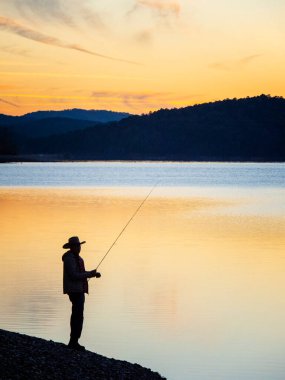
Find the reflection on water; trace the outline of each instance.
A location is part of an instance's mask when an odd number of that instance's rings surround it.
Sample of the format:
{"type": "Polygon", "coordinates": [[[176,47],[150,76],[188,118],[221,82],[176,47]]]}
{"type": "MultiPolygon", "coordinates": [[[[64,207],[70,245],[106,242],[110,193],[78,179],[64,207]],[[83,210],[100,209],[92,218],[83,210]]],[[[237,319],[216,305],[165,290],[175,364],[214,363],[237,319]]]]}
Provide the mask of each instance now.
{"type": "MultiPolygon", "coordinates": [[[[284,319],[285,315],[284,290],[285,237],[284,233],[285,219],[281,211],[284,191],[276,189],[245,189],[237,193],[220,187],[217,194],[213,189],[183,188],[156,188],[99,269],[103,278],[90,280],[90,294],[86,301],[85,322],[82,343],[92,350],[107,356],[136,362],[159,371],[171,380],[230,380],[234,379],[259,380],[283,380],[285,375],[284,357],[285,339],[284,319]]],[[[1,265],[0,274],[2,293],[0,320],[2,328],[64,342],[68,341],[70,304],[62,292],[62,245],[68,237],[75,234],[88,243],[81,250],[88,270],[95,267],[147,193],[149,188],[122,188],[59,189],[13,188],[0,190],[1,265]]]]}

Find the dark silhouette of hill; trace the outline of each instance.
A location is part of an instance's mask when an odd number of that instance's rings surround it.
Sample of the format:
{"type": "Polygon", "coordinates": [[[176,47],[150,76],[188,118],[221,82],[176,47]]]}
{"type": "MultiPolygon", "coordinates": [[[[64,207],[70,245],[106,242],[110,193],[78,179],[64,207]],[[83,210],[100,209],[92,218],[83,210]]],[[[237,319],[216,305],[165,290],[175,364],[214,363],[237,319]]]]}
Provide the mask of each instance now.
{"type": "Polygon", "coordinates": [[[1,114],[0,115],[0,122],[1,126],[5,126],[10,125],[14,122],[12,121],[15,120],[15,117],[7,115],[1,114]]]}
{"type": "Polygon", "coordinates": [[[63,134],[71,131],[80,130],[96,125],[98,123],[114,121],[120,120],[131,114],[110,111],[98,110],[91,110],[71,109],[73,110],[55,111],[40,111],[20,116],[12,116],[0,114],[0,155],[22,153],[26,148],[27,141],[33,138],[47,137],[53,135],[63,134]]]}
{"type": "Polygon", "coordinates": [[[17,140],[16,136],[11,131],[8,127],[4,127],[0,126],[0,156],[3,155],[3,156],[8,155],[17,155],[19,152],[19,143],[17,140]]]}
{"type": "Polygon", "coordinates": [[[55,154],[67,159],[138,160],[170,160],[201,161],[205,160],[230,161],[285,161],[285,99],[280,97],[261,96],[250,98],[226,100],[177,109],[164,109],[145,115],[128,117],[117,122],[96,125],[88,128],[45,138],[30,139],[26,147],[26,153],[40,154],[55,154]]]}
{"type": "Polygon", "coordinates": [[[121,119],[131,115],[128,113],[124,113],[111,111],[101,110],[95,110],[73,109],[58,111],[39,111],[27,114],[21,117],[25,120],[36,120],[52,118],[65,118],[79,120],[86,120],[96,122],[103,122],[103,123],[122,120],[121,119]]]}
{"type": "Polygon", "coordinates": [[[73,109],[68,110],[56,111],[38,111],[30,113],[20,116],[12,116],[8,115],[0,114],[0,124],[3,126],[17,125],[20,124],[24,125],[27,121],[36,120],[46,119],[63,118],[79,120],[83,120],[97,122],[101,122],[105,123],[107,122],[118,121],[131,115],[128,113],[117,112],[104,110],[95,110],[73,109]]]}
{"type": "Polygon", "coordinates": [[[20,123],[16,126],[10,126],[10,128],[15,134],[19,134],[21,137],[32,138],[45,137],[53,135],[58,135],[77,130],[82,130],[97,124],[93,121],[72,119],[66,118],[58,118],[48,118],[31,120],[20,123]]]}

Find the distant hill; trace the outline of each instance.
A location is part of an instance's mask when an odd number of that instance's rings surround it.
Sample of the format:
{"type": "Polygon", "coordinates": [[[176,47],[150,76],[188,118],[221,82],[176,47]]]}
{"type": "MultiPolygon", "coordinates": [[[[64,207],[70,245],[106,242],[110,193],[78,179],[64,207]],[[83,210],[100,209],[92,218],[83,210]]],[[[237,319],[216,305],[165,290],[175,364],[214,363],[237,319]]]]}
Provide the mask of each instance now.
{"type": "Polygon", "coordinates": [[[25,147],[25,154],[54,154],[67,159],[140,160],[231,161],[285,161],[285,99],[280,97],[273,97],[262,95],[256,97],[240,99],[229,99],[177,109],[164,109],[145,115],[128,117],[116,122],[91,126],[85,129],[77,130],[49,137],[29,139],[25,147]]]}
{"type": "Polygon", "coordinates": [[[61,134],[72,131],[85,129],[91,126],[94,126],[97,122],[85,120],[80,120],[58,117],[60,118],[49,118],[30,120],[27,122],[20,123],[15,126],[9,126],[13,132],[18,134],[20,138],[24,137],[31,138],[44,137],[61,134]]]}
{"type": "Polygon", "coordinates": [[[13,123],[13,120],[16,120],[14,119],[19,117],[17,117],[1,114],[0,115],[0,125],[3,126],[9,125],[13,123]]]}
{"type": "Polygon", "coordinates": [[[54,111],[39,111],[20,116],[12,116],[0,114],[0,155],[11,151],[11,154],[15,154],[16,151],[20,153],[25,151],[27,142],[29,139],[61,134],[77,130],[81,130],[100,123],[106,123],[114,121],[118,121],[125,117],[131,116],[130,114],[103,110],[93,110],[71,109],[72,110],[54,111]]]}
{"type": "Polygon", "coordinates": [[[39,111],[27,114],[21,117],[24,120],[36,120],[52,118],[65,118],[79,120],[84,120],[89,121],[106,123],[107,122],[118,121],[129,116],[129,113],[123,113],[111,111],[101,110],[95,110],[73,109],[68,110],[58,111],[39,111]]]}
{"type": "Polygon", "coordinates": [[[105,123],[107,122],[118,121],[129,116],[129,113],[115,112],[113,111],[99,110],[70,109],[69,110],[55,111],[38,111],[30,113],[20,116],[12,116],[8,115],[0,114],[0,125],[14,125],[23,124],[29,120],[37,120],[53,118],[63,118],[79,120],[83,120],[97,122],[101,122],[105,123]]]}

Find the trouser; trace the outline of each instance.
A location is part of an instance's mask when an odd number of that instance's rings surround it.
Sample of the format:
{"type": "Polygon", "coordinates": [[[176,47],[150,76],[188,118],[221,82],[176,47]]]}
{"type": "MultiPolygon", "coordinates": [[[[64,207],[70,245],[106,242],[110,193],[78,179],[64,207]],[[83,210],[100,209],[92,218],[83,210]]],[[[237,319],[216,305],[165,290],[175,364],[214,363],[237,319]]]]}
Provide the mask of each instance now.
{"type": "Polygon", "coordinates": [[[81,335],[83,324],[84,315],[84,310],[85,294],[83,293],[68,293],[69,298],[72,303],[72,311],[70,321],[70,326],[71,330],[70,335],[70,340],[73,341],[77,342],[81,335]]]}

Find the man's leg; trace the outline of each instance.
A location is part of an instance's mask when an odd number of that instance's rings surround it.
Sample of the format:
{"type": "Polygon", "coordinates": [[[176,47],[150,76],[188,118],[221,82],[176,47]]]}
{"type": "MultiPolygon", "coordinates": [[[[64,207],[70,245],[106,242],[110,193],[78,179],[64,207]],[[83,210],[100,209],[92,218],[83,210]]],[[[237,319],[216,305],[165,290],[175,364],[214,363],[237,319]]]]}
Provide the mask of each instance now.
{"type": "Polygon", "coordinates": [[[70,346],[79,344],[78,343],[78,341],[81,335],[83,325],[84,313],[84,307],[85,297],[84,293],[68,293],[69,297],[71,302],[72,302],[72,312],[70,320],[71,333],[70,334],[70,342],[69,344],[70,346]]]}

